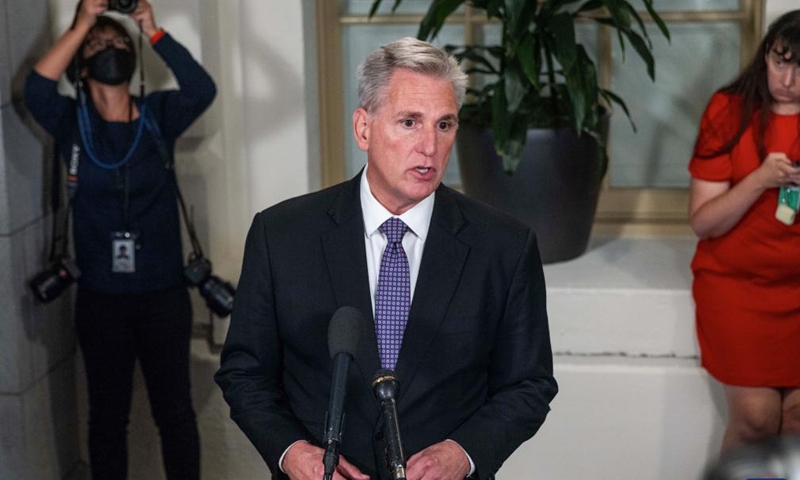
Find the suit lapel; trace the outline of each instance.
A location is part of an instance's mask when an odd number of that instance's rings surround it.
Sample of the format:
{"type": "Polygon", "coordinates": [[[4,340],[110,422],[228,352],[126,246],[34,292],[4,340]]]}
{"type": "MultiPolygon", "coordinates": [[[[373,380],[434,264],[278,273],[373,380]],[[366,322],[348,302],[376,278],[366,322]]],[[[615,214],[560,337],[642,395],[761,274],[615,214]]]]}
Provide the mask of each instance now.
{"type": "Polygon", "coordinates": [[[437,192],[428,236],[425,246],[410,312],[396,369],[401,385],[401,397],[413,380],[426,353],[430,348],[455,292],[470,249],[455,236],[464,224],[464,219],[454,197],[454,193],[448,187],[440,186],[437,192]]]}
{"type": "Polygon", "coordinates": [[[347,182],[328,213],[337,226],[322,237],[324,255],[336,301],[338,306],[351,306],[358,309],[364,316],[364,329],[355,361],[364,378],[365,385],[369,386],[375,372],[380,368],[367,270],[363,220],[359,193],[361,176],[357,175],[353,180],[347,182]]]}
{"type": "MultiPolygon", "coordinates": [[[[401,397],[413,380],[443,321],[448,307],[455,293],[470,249],[455,236],[465,223],[454,197],[454,191],[441,185],[437,191],[430,228],[421,263],[413,300],[396,370],[401,386],[401,397]]],[[[359,175],[345,185],[328,213],[337,226],[322,237],[323,247],[327,267],[338,306],[353,306],[364,314],[365,327],[355,363],[360,371],[366,386],[370,385],[374,375],[380,368],[371,298],[367,273],[363,220],[359,192],[361,175],[359,175]]],[[[371,397],[373,408],[377,405],[371,397]]]]}

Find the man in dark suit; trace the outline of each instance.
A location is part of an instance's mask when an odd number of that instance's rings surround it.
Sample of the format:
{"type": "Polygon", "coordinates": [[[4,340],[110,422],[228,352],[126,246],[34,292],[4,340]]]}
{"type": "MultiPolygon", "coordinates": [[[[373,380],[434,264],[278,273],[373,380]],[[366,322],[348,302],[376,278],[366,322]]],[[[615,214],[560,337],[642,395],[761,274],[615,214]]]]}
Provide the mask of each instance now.
{"type": "Polygon", "coordinates": [[[231,407],[231,415],[258,450],[276,478],[319,480],[322,476],[323,438],[333,370],[327,343],[328,324],[333,313],[341,306],[357,307],[368,321],[348,379],[341,457],[334,479],[388,478],[380,407],[369,386],[379,368],[394,368],[401,385],[397,407],[402,440],[409,456],[406,473],[408,480],[490,478],[520,444],[534,435],[544,420],[556,391],[545,303],[545,285],[535,237],[530,228],[440,184],[454,141],[467,79],[453,58],[426,42],[407,38],[383,46],[370,55],[358,70],[360,106],[353,115],[354,134],[359,147],[367,153],[367,168],[349,182],[281,203],[256,215],[249,233],[231,324],[216,379],[231,407]],[[406,281],[407,317],[401,319],[399,356],[385,341],[384,266],[387,241],[402,255],[406,281]],[[397,225],[402,220],[401,247],[387,239],[385,222],[397,225]]]}

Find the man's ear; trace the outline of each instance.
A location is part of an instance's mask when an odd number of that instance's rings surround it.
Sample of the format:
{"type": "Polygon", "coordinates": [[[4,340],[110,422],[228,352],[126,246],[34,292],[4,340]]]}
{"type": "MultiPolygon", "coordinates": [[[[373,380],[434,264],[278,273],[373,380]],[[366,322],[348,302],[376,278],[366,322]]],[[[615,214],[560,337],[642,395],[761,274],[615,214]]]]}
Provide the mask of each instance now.
{"type": "Polygon", "coordinates": [[[353,112],[353,131],[356,142],[359,148],[363,151],[367,151],[369,146],[370,132],[370,120],[369,115],[363,107],[360,107],[353,112]]]}

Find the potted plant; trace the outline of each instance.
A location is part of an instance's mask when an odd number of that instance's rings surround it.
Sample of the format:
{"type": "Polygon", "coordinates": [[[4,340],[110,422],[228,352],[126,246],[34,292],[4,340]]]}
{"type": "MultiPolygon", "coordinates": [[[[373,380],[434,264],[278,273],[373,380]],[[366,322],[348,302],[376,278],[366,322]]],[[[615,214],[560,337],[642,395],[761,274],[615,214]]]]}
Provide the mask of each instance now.
{"type": "MultiPolygon", "coordinates": [[[[449,16],[464,4],[484,12],[489,20],[499,20],[502,30],[501,45],[449,45],[445,48],[461,61],[473,79],[468,100],[461,109],[458,148],[463,185],[466,193],[506,210],[532,225],[536,231],[543,260],[548,263],[577,257],[587,249],[601,183],[607,164],[605,149],[608,113],[615,104],[630,118],[630,114],[622,97],[599,86],[596,66],[584,47],[576,38],[576,23],[587,21],[606,25],[615,31],[623,54],[629,46],[643,59],[650,79],[656,79],[651,40],[641,17],[629,0],[433,0],[419,27],[418,38],[428,40],[435,38],[449,16]]],[[[652,20],[669,40],[669,31],[653,6],[653,0],[639,0],[652,20]]],[[[370,15],[374,15],[383,0],[374,0],[370,15]]],[[[394,0],[393,12],[403,1],[394,0]]]]}

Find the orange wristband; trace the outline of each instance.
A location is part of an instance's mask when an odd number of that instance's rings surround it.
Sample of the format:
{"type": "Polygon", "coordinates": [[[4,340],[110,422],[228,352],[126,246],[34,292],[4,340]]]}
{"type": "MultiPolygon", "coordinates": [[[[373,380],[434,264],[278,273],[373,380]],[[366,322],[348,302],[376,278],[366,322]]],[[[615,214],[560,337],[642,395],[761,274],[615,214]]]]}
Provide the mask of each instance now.
{"type": "Polygon", "coordinates": [[[150,41],[151,45],[155,44],[165,35],[165,31],[163,29],[159,29],[150,37],[150,41]]]}

